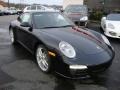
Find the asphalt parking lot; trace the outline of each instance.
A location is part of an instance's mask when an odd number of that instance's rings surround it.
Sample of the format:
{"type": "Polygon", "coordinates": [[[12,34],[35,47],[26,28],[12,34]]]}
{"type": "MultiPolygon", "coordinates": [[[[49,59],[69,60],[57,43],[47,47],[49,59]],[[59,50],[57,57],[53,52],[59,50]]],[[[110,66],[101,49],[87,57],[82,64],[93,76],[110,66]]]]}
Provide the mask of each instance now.
{"type": "MultiPolygon", "coordinates": [[[[0,16],[0,90],[120,90],[120,85],[119,87],[120,81],[120,40],[116,39],[113,39],[109,38],[109,39],[115,50],[115,52],[116,54],[112,65],[107,72],[100,75],[96,77],[95,76],[88,79],[84,79],[74,80],[67,79],[60,77],[54,73],[54,72],[50,74],[46,74],[42,73],[36,65],[34,61],[34,57],[26,50],[20,45],[16,46],[11,45],[9,37],[8,27],[11,20],[13,20],[18,17],[16,16],[11,16],[0,16]]],[[[93,23],[88,25],[88,28],[93,29],[96,31],[101,32],[99,28],[99,25],[95,23],[93,23]]]]}

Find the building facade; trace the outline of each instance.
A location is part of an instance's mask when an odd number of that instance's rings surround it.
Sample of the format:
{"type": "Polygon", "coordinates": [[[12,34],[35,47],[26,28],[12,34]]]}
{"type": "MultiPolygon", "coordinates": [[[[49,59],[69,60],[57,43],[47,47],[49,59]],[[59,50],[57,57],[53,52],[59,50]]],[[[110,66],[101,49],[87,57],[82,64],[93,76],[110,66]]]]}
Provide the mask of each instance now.
{"type": "Polygon", "coordinates": [[[0,0],[0,9],[4,9],[2,8],[7,7],[7,4],[3,1],[5,0],[0,0]]]}
{"type": "Polygon", "coordinates": [[[106,11],[110,11],[118,9],[120,10],[120,0],[84,0],[84,4],[86,4],[87,5],[89,9],[104,9],[106,11]]]}
{"type": "Polygon", "coordinates": [[[66,6],[73,4],[79,4],[83,5],[84,4],[84,0],[63,0],[63,8],[64,10],[66,6]]]}

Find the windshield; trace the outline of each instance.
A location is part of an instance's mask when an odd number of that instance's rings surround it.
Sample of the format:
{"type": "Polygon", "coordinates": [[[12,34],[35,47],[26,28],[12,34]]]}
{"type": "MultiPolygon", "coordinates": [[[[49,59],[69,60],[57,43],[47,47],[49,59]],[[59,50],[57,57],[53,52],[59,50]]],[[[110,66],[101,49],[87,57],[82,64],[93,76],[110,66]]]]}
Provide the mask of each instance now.
{"type": "Polygon", "coordinates": [[[44,28],[57,27],[55,28],[65,26],[70,26],[74,25],[69,19],[59,13],[49,12],[43,12],[39,13],[34,13],[33,15],[33,19],[35,24],[35,28],[39,29],[40,28],[44,28]]]}
{"type": "Polygon", "coordinates": [[[111,14],[107,16],[107,20],[120,21],[120,14],[111,14]]]}
{"type": "Polygon", "coordinates": [[[72,13],[76,12],[74,13],[79,12],[83,12],[87,13],[87,7],[82,5],[70,5],[72,6],[68,6],[66,9],[67,12],[74,12],[72,13]]]}

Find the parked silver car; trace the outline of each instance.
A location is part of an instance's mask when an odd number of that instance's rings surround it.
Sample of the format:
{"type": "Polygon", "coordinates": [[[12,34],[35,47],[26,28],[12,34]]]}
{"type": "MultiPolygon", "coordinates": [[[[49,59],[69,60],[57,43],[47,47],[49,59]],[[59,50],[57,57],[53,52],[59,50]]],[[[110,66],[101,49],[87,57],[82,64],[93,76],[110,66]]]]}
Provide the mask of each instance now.
{"type": "Polygon", "coordinates": [[[79,25],[86,26],[88,21],[88,9],[86,5],[70,5],[66,7],[64,11],[64,14],[68,16],[72,21],[79,25]]]}
{"type": "Polygon", "coordinates": [[[17,11],[15,7],[11,7],[9,8],[5,8],[4,11],[5,16],[6,15],[10,15],[17,14],[17,11]]]}

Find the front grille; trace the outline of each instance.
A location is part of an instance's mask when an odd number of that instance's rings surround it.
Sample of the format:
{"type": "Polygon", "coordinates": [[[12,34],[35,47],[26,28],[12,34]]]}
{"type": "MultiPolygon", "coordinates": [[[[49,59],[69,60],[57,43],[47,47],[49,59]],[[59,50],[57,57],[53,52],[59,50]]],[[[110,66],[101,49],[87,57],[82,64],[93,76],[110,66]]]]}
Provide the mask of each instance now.
{"type": "Polygon", "coordinates": [[[110,62],[108,63],[101,64],[99,65],[89,66],[88,69],[90,72],[99,72],[103,71],[108,68],[111,64],[110,62]]]}
{"type": "Polygon", "coordinates": [[[75,74],[78,75],[84,75],[88,74],[87,71],[88,70],[76,70],[75,74]]]}

